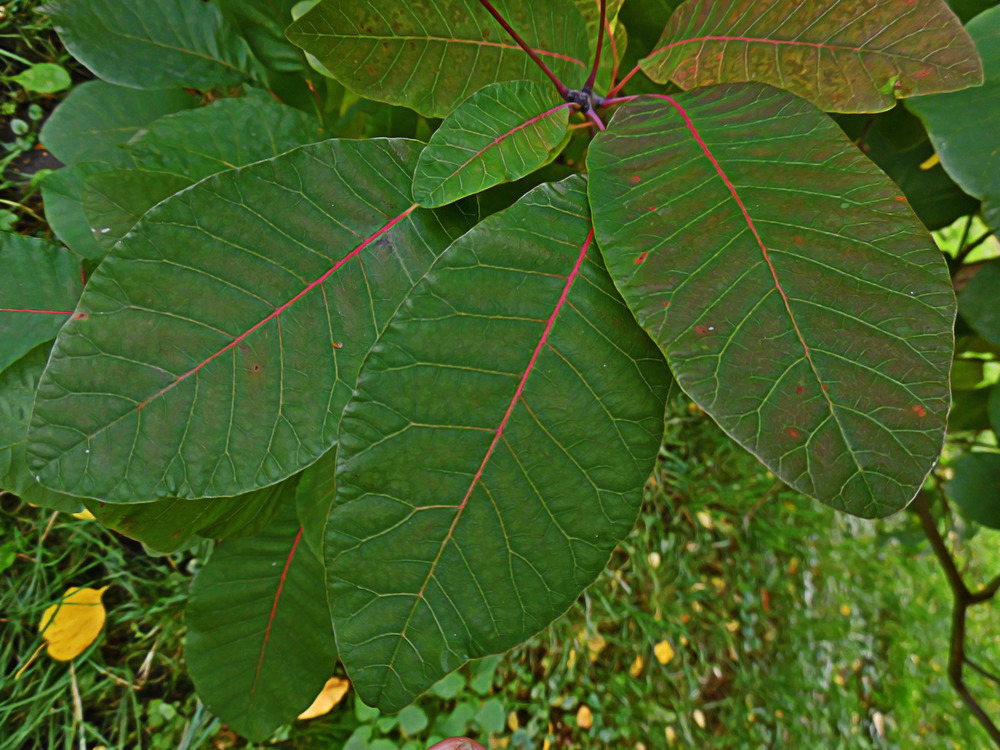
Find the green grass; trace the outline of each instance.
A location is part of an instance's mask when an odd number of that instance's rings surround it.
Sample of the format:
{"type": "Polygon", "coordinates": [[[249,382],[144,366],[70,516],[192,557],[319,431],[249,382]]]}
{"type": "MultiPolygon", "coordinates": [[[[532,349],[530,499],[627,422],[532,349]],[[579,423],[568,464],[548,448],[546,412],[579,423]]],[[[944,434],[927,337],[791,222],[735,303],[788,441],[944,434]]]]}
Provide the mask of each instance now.
{"type": "MultiPolygon", "coordinates": [[[[287,748],[422,749],[436,737],[469,733],[496,747],[607,747],[674,747],[985,748],[987,739],[945,680],[950,600],[944,579],[909,513],[876,523],[848,518],[780,487],[756,461],[728,442],[704,416],[680,403],[670,425],[660,467],[650,484],[639,521],[599,579],[561,619],[509,655],[481,661],[444,680],[405,714],[383,717],[359,704],[351,694],[327,716],[282,729],[287,748]],[[676,653],[665,665],[656,660],[654,646],[666,640],[676,653]],[[589,730],[577,726],[577,713],[585,703],[593,717],[589,730]]],[[[14,565],[3,574],[0,607],[5,614],[0,693],[0,748],[77,747],[82,732],[88,747],[151,748],[245,746],[208,715],[195,697],[182,665],[183,601],[189,576],[208,554],[204,546],[169,558],[149,558],[91,522],[7,502],[1,517],[5,539],[16,548],[14,565]],[[52,662],[43,652],[17,683],[10,677],[38,646],[37,625],[43,611],[70,585],[109,585],[107,631],[73,666],[52,662]],[[82,710],[73,709],[76,690],[82,710]]],[[[1000,569],[996,532],[981,531],[969,539],[960,525],[952,536],[971,584],[1000,569]]],[[[1000,665],[996,606],[973,610],[970,651],[980,663],[1000,665]]],[[[971,675],[970,684],[990,715],[1000,716],[1000,697],[992,685],[971,675]]]]}

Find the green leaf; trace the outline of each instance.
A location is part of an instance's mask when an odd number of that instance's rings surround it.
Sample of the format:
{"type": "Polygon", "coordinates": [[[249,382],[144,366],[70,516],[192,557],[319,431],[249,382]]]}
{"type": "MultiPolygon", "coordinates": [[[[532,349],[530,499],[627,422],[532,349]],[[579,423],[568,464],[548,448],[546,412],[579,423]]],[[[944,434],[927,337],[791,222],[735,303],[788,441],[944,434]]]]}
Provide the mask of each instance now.
{"type": "Polygon", "coordinates": [[[988,402],[988,412],[991,425],[994,432],[1000,435],[1000,385],[994,385],[990,390],[988,402]]]}
{"type": "Polygon", "coordinates": [[[569,105],[561,101],[551,86],[527,81],[515,81],[489,85],[467,99],[439,127],[420,156],[413,184],[414,199],[422,206],[431,207],[445,205],[503,182],[517,180],[544,165],[554,150],[562,143],[568,129],[569,105]]]}
{"type": "Polygon", "coordinates": [[[38,383],[48,358],[51,345],[46,342],[33,349],[14,363],[0,374],[0,488],[14,493],[33,504],[64,511],[75,512],[82,509],[80,499],[50,491],[41,486],[27,468],[27,432],[38,383]]]}
{"type": "Polygon", "coordinates": [[[83,206],[90,225],[96,229],[94,237],[103,248],[109,249],[129,231],[148,209],[170,196],[210,175],[278,155],[299,146],[318,141],[325,137],[315,118],[295,109],[277,103],[267,94],[257,92],[245,97],[220,100],[207,107],[165,116],[150,124],[147,131],[128,144],[125,150],[135,167],[127,169],[113,169],[88,177],[83,197],[83,206]]]}
{"type": "Polygon", "coordinates": [[[337,657],[335,641],[324,597],[322,565],[301,540],[302,532],[294,513],[294,484],[286,484],[276,517],[262,533],[252,537],[222,541],[193,582],[185,617],[187,627],[185,658],[199,696],[211,712],[251,740],[264,740],[278,727],[308,707],[335,669],[337,657]]]}
{"type": "Polygon", "coordinates": [[[423,710],[416,706],[410,705],[400,711],[398,715],[399,725],[402,731],[407,735],[412,735],[423,731],[429,724],[427,716],[423,710]]]}
{"type": "Polygon", "coordinates": [[[387,712],[399,709],[466,660],[509,649],[559,616],[603,568],[616,544],[632,526],[659,446],[669,374],[660,356],[619,299],[592,243],[583,178],[535,189],[509,210],[493,215],[456,241],[412,292],[370,354],[343,417],[338,450],[337,501],[330,516],[325,542],[329,596],[343,661],[361,698],[387,712]]]}
{"type": "Polygon", "coordinates": [[[38,63],[31,66],[20,73],[8,79],[13,82],[18,84],[28,91],[45,94],[52,94],[68,88],[72,83],[69,73],[60,65],[53,63],[38,63]]]}
{"type": "Polygon", "coordinates": [[[947,268],[932,240],[887,177],[859,153],[832,122],[808,103],[767,85],[718,86],[677,96],[650,97],[624,105],[589,150],[590,194],[597,237],[614,281],[641,323],[665,353],[681,387],[731,435],[785,481],[806,494],[855,515],[878,517],[897,511],[911,500],[940,453],[948,410],[954,299],[947,268]]]}
{"type": "Polygon", "coordinates": [[[456,672],[452,672],[436,682],[431,687],[429,692],[445,700],[453,700],[465,687],[465,678],[460,674],[456,672]]]}
{"type": "Polygon", "coordinates": [[[63,43],[73,56],[104,81],[134,88],[155,89],[188,87],[202,89],[235,85],[244,80],[251,61],[249,50],[245,43],[223,19],[216,5],[198,0],[86,0],[53,0],[41,9],[50,16],[63,43]]]}
{"type": "MultiPolygon", "coordinates": [[[[601,59],[595,84],[595,91],[602,93],[609,91],[612,74],[618,71],[625,54],[627,46],[627,36],[624,24],[619,21],[619,14],[625,0],[609,0],[606,5],[606,19],[601,59]]],[[[600,21],[601,0],[573,0],[584,19],[588,34],[589,54],[586,59],[591,66],[596,51],[600,21]]]]}
{"type": "Polygon", "coordinates": [[[64,248],[46,241],[3,232],[0,237],[0,322],[0,372],[41,343],[53,340],[65,322],[72,317],[83,287],[81,278],[79,261],[64,248]]]}
{"type": "Polygon", "coordinates": [[[901,3],[897,0],[776,0],[765,5],[751,0],[687,0],[673,13],[655,49],[640,66],[657,83],[671,81],[684,89],[720,83],[757,81],[785,88],[828,111],[859,112],[889,110],[897,98],[966,88],[982,83],[982,71],[974,46],[957,18],[942,0],[901,3]]]}
{"type": "Polygon", "coordinates": [[[503,705],[498,698],[492,698],[483,703],[476,715],[475,720],[486,734],[501,734],[504,730],[506,716],[503,705]]]}
{"type": "Polygon", "coordinates": [[[956,219],[976,212],[980,204],[978,200],[966,194],[949,176],[939,164],[927,168],[927,162],[935,152],[920,121],[900,103],[891,111],[877,115],[849,115],[838,117],[838,124],[855,143],[860,143],[863,152],[899,186],[914,211],[927,228],[933,230],[950,226],[956,219]]]}
{"type": "Polygon", "coordinates": [[[105,251],[95,238],[95,233],[86,216],[83,205],[83,196],[86,190],[85,183],[89,177],[110,170],[114,165],[104,162],[81,162],[58,170],[44,177],[41,183],[41,190],[45,211],[45,217],[56,236],[81,258],[99,261],[103,259],[105,251]]]}
{"type": "Polygon", "coordinates": [[[53,155],[65,164],[69,165],[84,161],[107,161],[119,166],[127,166],[129,161],[124,151],[118,148],[159,117],[197,106],[198,98],[179,89],[154,91],[143,91],[99,81],[88,81],[75,88],[53,112],[41,130],[40,140],[53,155]]]}
{"type": "Polygon", "coordinates": [[[292,21],[292,9],[298,0],[217,0],[222,16],[233,25],[247,42],[255,56],[270,69],[277,72],[300,73],[305,69],[304,54],[284,36],[284,30],[292,21]]]}
{"type": "Polygon", "coordinates": [[[1000,529],[1000,454],[983,452],[965,453],[953,467],[954,477],[946,486],[948,494],[969,518],[978,523],[993,529],[1000,529]]]}
{"type": "Polygon", "coordinates": [[[967,193],[982,199],[984,220],[994,228],[1000,228],[1000,128],[995,127],[1000,118],[1000,6],[982,13],[969,22],[967,29],[981,54],[985,80],[983,86],[958,92],[915,98],[906,103],[923,121],[944,168],[967,193]]]}
{"type": "MultiPolygon", "coordinates": [[[[287,38],[317,58],[342,84],[368,98],[411,107],[423,115],[444,117],[474,92],[491,83],[521,79],[548,81],[542,72],[476,0],[361,0],[347,4],[339,0],[324,0],[288,28],[287,38]]],[[[498,0],[493,4],[510,24],[569,88],[582,86],[588,73],[588,38],[584,22],[572,0],[548,0],[544,3],[498,0]]]]}
{"type": "Polygon", "coordinates": [[[953,406],[948,421],[948,428],[950,432],[987,430],[991,428],[989,405],[991,393],[994,389],[988,388],[981,388],[973,390],[955,390],[952,395],[953,406]]]}
{"type": "Polygon", "coordinates": [[[337,456],[335,448],[327,452],[316,462],[302,472],[296,495],[296,511],[304,532],[303,538],[318,558],[323,559],[323,537],[326,524],[336,493],[336,484],[335,480],[337,456]]]}
{"type": "Polygon", "coordinates": [[[144,503],[118,504],[89,500],[84,503],[102,525],[141,542],[156,552],[168,554],[183,548],[196,536],[219,539],[246,537],[260,533],[272,519],[282,501],[295,491],[300,475],[295,475],[280,483],[235,497],[192,500],[182,499],[170,499],[144,503]]]}
{"type": "Polygon", "coordinates": [[[959,309],[963,319],[984,339],[991,343],[1000,345],[1000,306],[997,301],[1000,297],[1000,261],[992,261],[984,264],[971,278],[959,294],[959,309]]]}
{"type": "Polygon", "coordinates": [[[446,245],[469,225],[457,211],[429,212],[413,206],[408,190],[421,144],[410,141],[333,141],[302,147],[281,156],[211,177],[159,204],[95,271],[79,304],[79,314],[62,330],[40,388],[32,428],[32,469],[53,489],[121,504],[167,498],[229,497],[276,483],[314,462],[334,444],[343,405],[349,397],[361,362],[395,308],[446,245]]]}

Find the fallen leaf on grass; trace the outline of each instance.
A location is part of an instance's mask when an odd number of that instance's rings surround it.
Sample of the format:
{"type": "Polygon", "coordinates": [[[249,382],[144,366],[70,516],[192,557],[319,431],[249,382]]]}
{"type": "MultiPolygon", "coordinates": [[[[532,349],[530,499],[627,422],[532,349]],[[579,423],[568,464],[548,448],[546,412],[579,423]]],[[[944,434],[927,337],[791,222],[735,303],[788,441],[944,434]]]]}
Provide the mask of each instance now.
{"type": "Polygon", "coordinates": [[[106,612],[101,599],[108,586],[99,589],[71,587],[66,590],[61,602],[48,607],[43,614],[39,627],[43,638],[47,643],[49,656],[60,661],[69,661],[76,657],[92,644],[100,632],[105,622],[106,612]]]}
{"type": "Polygon", "coordinates": [[[635,659],[630,667],[629,672],[633,678],[637,678],[641,674],[643,666],[643,660],[641,655],[637,655],[635,659]]]}
{"type": "Polygon", "coordinates": [[[656,644],[654,648],[654,653],[658,661],[662,664],[666,664],[671,661],[675,654],[674,650],[668,641],[664,640],[656,644]]]}
{"type": "Polygon", "coordinates": [[[579,727],[586,730],[590,729],[593,723],[592,713],[588,706],[584,705],[581,705],[578,710],[576,715],[577,723],[579,727]]]}
{"type": "Polygon", "coordinates": [[[82,520],[96,520],[96,518],[89,510],[85,509],[79,512],[70,514],[75,518],[82,520]]]}
{"type": "Polygon", "coordinates": [[[350,687],[350,681],[337,677],[333,677],[326,682],[323,688],[311,705],[296,717],[301,720],[309,720],[326,714],[343,699],[350,687]]]}

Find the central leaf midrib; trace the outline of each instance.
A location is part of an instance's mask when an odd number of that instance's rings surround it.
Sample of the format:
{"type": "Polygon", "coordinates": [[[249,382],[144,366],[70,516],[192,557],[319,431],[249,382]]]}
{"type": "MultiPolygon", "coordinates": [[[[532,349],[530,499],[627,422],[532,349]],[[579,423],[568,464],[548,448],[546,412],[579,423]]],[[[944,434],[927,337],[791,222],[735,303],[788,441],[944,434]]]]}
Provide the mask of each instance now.
{"type": "MultiPolygon", "coordinates": [[[[401,645],[406,639],[407,630],[419,604],[424,598],[424,593],[433,576],[444,550],[452,536],[472,493],[502,437],[504,429],[522,393],[539,355],[546,343],[558,316],[568,299],[569,292],[579,272],[594,236],[594,229],[592,223],[590,230],[564,286],[561,294],[526,367],[516,390],[495,433],[494,437],[461,503],[456,507],[456,513],[448,530],[441,543],[420,590],[416,593],[413,603],[396,641],[393,652],[388,661],[390,667],[395,663],[401,645]]],[[[383,682],[380,697],[387,683],[383,682]]]]}

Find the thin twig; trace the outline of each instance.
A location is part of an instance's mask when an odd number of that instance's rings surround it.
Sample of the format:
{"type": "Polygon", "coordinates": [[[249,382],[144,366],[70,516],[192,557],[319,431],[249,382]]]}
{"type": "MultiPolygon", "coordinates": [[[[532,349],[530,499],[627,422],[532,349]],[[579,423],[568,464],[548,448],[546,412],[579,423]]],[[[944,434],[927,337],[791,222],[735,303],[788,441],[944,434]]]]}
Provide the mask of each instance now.
{"type": "Polygon", "coordinates": [[[537,54],[518,34],[488,0],[479,0],[480,4],[490,13],[511,37],[528,55],[553,83],[560,95],[564,98],[568,92],[568,88],[540,58],[537,54]]]}
{"type": "Polygon", "coordinates": [[[967,587],[941,535],[931,511],[926,492],[920,491],[912,504],[927,538],[945,573],[953,594],[952,628],[949,652],[948,675],[952,686],[995,744],[1000,748],[1000,731],[969,691],[963,677],[963,665],[970,663],[965,653],[966,616],[969,606],[993,596],[1000,587],[1000,579],[994,581],[982,590],[974,594],[967,587]]]}
{"type": "Polygon", "coordinates": [[[965,663],[974,670],[984,677],[1000,685],[1000,677],[988,671],[967,657],[965,659],[965,663]]]}
{"type": "Polygon", "coordinates": [[[606,0],[600,0],[600,14],[599,31],[594,60],[590,74],[586,81],[583,91],[592,92],[595,83],[602,52],[606,20],[606,0]]]}

